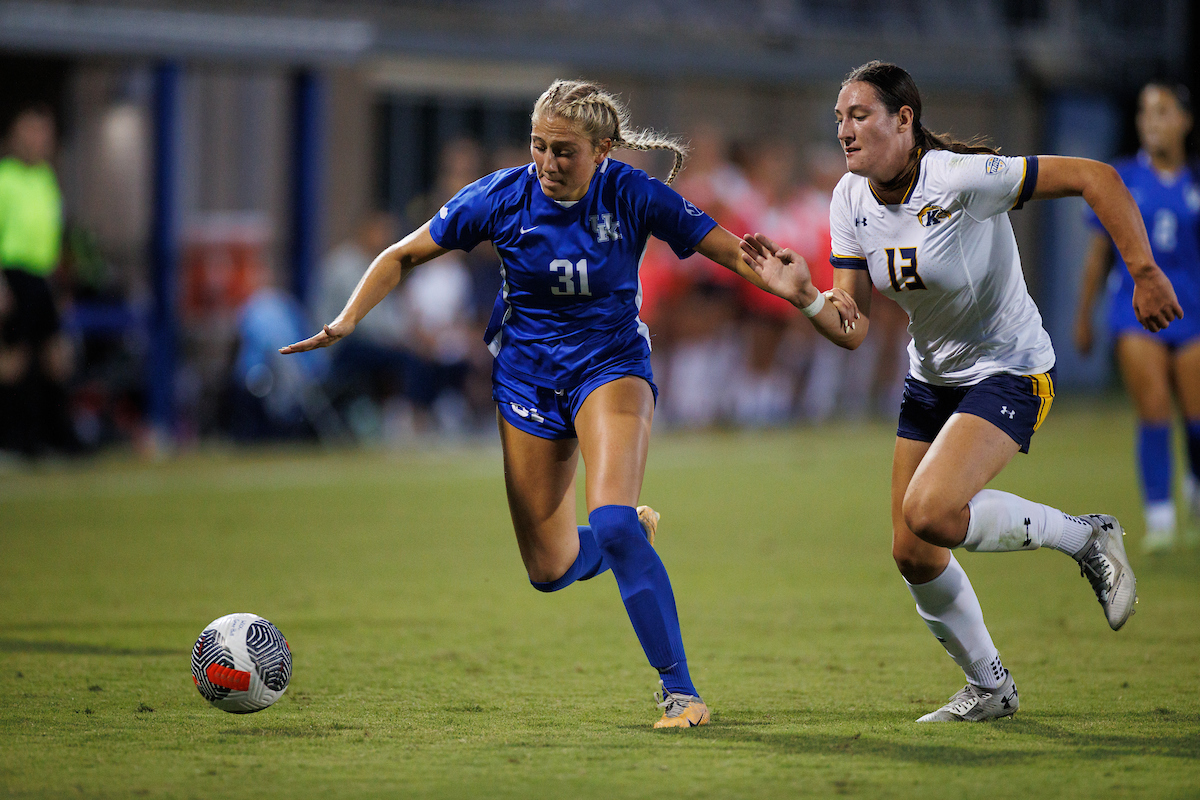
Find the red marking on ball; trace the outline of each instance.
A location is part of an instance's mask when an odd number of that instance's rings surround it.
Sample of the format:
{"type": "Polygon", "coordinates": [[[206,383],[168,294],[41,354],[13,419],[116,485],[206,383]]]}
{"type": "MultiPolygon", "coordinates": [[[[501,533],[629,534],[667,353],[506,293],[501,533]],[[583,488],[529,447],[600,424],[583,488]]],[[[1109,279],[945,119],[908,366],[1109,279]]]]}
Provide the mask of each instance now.
{"type": "Polygon", "coordinates": [[[208,679],[212,684],[233,690],[242,691],[248,691],[250,684],[251,676],[250,672],[237,670],[216,664],[208,665],[205,673],[208,679]]]}

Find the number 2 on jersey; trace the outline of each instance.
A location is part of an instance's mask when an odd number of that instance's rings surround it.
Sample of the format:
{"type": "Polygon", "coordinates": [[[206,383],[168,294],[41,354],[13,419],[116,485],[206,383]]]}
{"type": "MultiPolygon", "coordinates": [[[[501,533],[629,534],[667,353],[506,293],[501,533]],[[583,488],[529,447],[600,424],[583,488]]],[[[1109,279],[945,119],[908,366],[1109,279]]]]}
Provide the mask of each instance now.
{"type": "Polygon", "coordinates": [[[549,268],[552,272],[559,273],[558,278],[561,286],[551,286],[551,293],[555,295],[570,295],[591,296],[589,284],[586,259],[582,259],[574,264],[568,259],[555,259],[550,262],[549,268]],[[578,274],[578,292],[576,288],[576,270],[578,274]]]}
{"type": "Polygon", "coordinates": [[[917,256],[915,246],[905,248],[885,248],[890,282],[893,290],[899,292],[906,289],[913,290],[925,290],[926,286],[918,274],[917,256]],[[896,267],[896,253],[898,249],[900,258],[909,262],[900,264],[898,275],[896,267]]]}

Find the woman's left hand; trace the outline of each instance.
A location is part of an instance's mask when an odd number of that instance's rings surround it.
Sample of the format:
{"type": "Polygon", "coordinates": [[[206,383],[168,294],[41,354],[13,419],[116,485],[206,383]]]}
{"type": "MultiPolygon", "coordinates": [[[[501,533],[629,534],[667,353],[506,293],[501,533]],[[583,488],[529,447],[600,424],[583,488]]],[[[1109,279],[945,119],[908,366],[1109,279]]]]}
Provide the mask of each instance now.
{"type": "Polygon", "coordinates": [[[1151,265],[1152,269],[1147,269],[1134,276],[1135,285],[1133,299],[1133,305],[1136,317],[1147,331],[1156,332],[1166,328],[1170,322],[1183,317],[1183,312],[1171,282],[1157,265],[1151,265]]]}
{"type": "Polygon", "coordinates": [[[762,234],[747,235],[741,240],[742,259],[757,275],[771,292],[795,304],[805,295],[812,286],[810,270],[805,259],[791,249],[783,248],[762,234]]]}

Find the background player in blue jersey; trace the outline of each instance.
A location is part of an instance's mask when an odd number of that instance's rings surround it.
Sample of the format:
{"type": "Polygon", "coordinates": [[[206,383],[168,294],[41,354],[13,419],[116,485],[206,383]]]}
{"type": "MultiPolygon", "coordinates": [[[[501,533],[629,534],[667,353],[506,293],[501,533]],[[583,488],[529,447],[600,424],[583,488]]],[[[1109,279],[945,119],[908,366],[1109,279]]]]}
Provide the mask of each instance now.
{"type": "Polygon", "coordinates": [[[1137,122],[1140,149],[1137,156],[1114,164],[1142,212],[1155,259],[1172,282],[1186,316],[1163,331],[1151,333],[1140,326],[1132,310],[1133,280],[1107,234],[1092,213],[1089,220],[1097,227],[1086,261],[1075,330],[1076,346],[1086,354],[1093,346],[1092,309],[1115,258],[1117,268],[1110,277],[1110,304],[1108,318],[1120,371],[1139,418],[1137,455],[1145,507],[1146,533],[1142,546],[1149,552],[1170,550],[1176,539],[1176,516],[1173,498],[1171,425],[1174,414],[1173,399],[1178,403],[1185,423],[1190,471],[1183,484],[1194,524],[1200,524],[1200,174],[1194,164],[1188,164],[1186,142],[1193,120],[1187,88],[1151,83],[1139,95],[1137,122]]]}
{"type": "MultiPolygon", "coordinates": [[[[651,234],[665,240],[681,256],[698,252],[794,303],[799,296],[799,274],[793,265],[779,265],[757,272],[742,259],[739,240],[663,183],[608,156],[614,147],[671,149],[676,157],[668,184],[682,166],[683,148],[676,141],[629,129],[627,113],[616,98],[591,83],[557,81],[540,97],[532,115],[531,164],[495,172],[464,188],[425,225],[377,257],[339,316],[314,337],[281,349],[285,354],[325,346],[351,333],[359,320],[414,267],[452,249],[469,249],[489,239],[501,260],[503,285],[484,339],[495,356],[492,394],[497,403],[509,506],[522,558],[534,588],[548,593],[612,569],[631,622],[650,662],[661,675],[663,715],[655,727],[688,727],[707,723],[710,714],[690,679],[672,589],[664,566],[651,546],[659,516],[647,507],[636,508],[643,479],[656,394],[649,362],[650,334],[639,318],[638,268],[651,234]],[[574,478],[579,455],[585,460],[588,526],[576,526],[574,478]]],[[[847,324],[857,313],[848,295],[840,292],[821,314],[829,327],[847,324]]]]}

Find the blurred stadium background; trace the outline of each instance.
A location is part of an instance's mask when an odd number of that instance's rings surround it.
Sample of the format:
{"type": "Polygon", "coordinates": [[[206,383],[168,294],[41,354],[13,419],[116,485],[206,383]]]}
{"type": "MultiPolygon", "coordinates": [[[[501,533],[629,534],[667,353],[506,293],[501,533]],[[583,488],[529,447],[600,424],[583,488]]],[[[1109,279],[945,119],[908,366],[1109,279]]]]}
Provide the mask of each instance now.
{"type": "MultiPolygon", "coordinates": [[[[479,338],[500,278],[487,248],[422,269],[358,335],[364,347],[286,362],[273,349],[309,332],[339,309],[373,249],[419,226],[454,191],[490,170],[527,160],[527,115],[539,93],[556,77],[587,76],[623,94],[637,123],[691,139],[694,155],[677,186],[736,232],[761,229],[822,260],[823,201],[840,171],[830,111],[841,76],[871,57],[895,61],[913,72],[926,97],[925,124],[966,137],[983,132],[1006,153],[1058,153],[1107,159],[1133,150],[1132,100],[1150,78],[1198,84],[1198,11],[1186,0],[922,0],[638,0],[541,0],[108,2],[0,2],[0,119],[5,127],[30,102],[49,104],[58,122],[56,169],[66,210],[63,257],[53,279],[73,353],[69,416],[82,450],[126,445],[154,455],[214,439],[318,438],[330,442],[391,443],[492,431],[487,354],[479,338]]],[[[903,323],[882,306],[869,351],[847,363],[776,306],[729,283],[701,263],[677,263],[665,248],[646,258],[646,316],[656,337],[656,374],[664,393],[658,420],[663,426],[774,425],[841,417],[894,416],[902,365],[903,323]]],[[[1085,235],[1081,200],[1013,214],[1029,283],[1057,346],[1061,384],[1076,392],[1103,392],[1114,380],[1105,346],[1082,360],[1069,343],[1085,235]]],[[[648,158],[637,163],[662,177],[667,165],[648,158]]]]}

